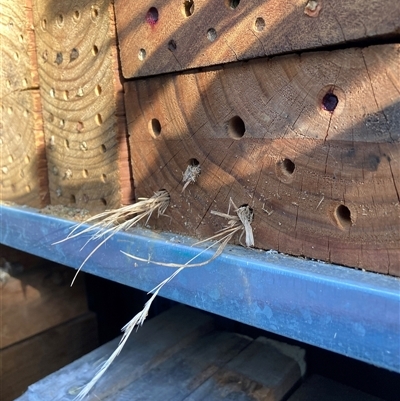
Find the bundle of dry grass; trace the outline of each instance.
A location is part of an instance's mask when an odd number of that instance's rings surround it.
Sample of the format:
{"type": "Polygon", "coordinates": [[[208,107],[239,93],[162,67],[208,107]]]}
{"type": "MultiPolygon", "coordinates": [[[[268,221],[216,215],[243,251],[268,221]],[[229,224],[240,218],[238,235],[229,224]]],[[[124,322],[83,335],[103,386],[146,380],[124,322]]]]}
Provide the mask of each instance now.
{"type": "Polygon", "coordinates": [[[147,198],[139,198],[136,203],[116,209],[106,211],[93,216],[74,227],[67,237],[53,244],[58,244],[85,234],[92,233],[90,237],[83,246],[81,250],[91,241],[100,240],[99,244],[92,250],[82,263],[78,269],[71,284],[72,286],[81,269],[87,261],[100,247],[116,233],[120,231],[125,231],[131,228],[144,219],[146,219],[146,224],[155,211],[158,217],[164,214],[170,202],[170,194],[165,190],[161,190],[154,193],[153,197],[147,198]],[[96,222],[81,230],[83,224],[96,222]]]}
{"type": "MultiPolygon", "coordinates": [[[[190,267],[197,267],[205,265],[209,263],[220,255],[228,243],[236,234],[240,233],[239,242],[244,233],[246,238],[246,247],[254,246],[254,239],[251,225],[254,216],[253,211],[247,204],[237,208],[231,199],[227,214],[213,211],[210,213],[228,220],[227,226],[211,237],[197,243],[198,244],[208,241],[213,241],[213,243],[199,253],[185,264],[167,263],[151,261],[153,264],[177,268],[177,270],[148,293],[153,295],[145,304],[143,309],[130,321],[122,328],[123,335],[117,348],[109,358],[102,366],[90,382],[86,384],[76,398],[76,400],[81,400],[86,396],[116,358],[120,353],[133,330],[142,326],[147,316],[152,303],[163,286],[169,282],[184,269],[190,267]],[[204,252],[218,244],[219,244],[217,249],[213,256],[207,260],[199,263],[191,263],[204,252]],[[229,215],[231,205],[234,207],[235,215],[229,215]]],[[[124,252],[123,253],[129,257],[144,262],[150,262],[150,261],[124,252]]]]}

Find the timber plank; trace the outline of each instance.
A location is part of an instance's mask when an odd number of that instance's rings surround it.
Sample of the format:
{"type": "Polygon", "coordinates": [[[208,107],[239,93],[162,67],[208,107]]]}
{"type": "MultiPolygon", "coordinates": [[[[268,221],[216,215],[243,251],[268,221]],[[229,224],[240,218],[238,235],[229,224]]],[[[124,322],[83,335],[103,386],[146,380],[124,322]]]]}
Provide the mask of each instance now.
{"type": "Polygon", "coordinates": [[[0,200],[9,201],[34,207],[44,207],[49,201],[45,147],[38,78],[34,34],[32,28],[32,10],[29,0],[1,0],[0,29],[0,57],[1,61],[0,80],[0,90],[1,96],[0,103],[0,200]]]}
{"type": "Polygon", "coordinates": [[[96,317],[93,313],[87,312],[72,319],[6,348],[0,351],[1,380],[0,395],[2,401],[12,401],[26,390],[28,386],[93,350],[98,344],[96,317]]]}
{"type": "Polygon", "coordinates": [[[49,0],[34,0],[34,22],[37,46],[40,90],[43,106],[44,129],[47,153],[50,197],[52,204],[62,204],[94,210],[115,207],[132,199],[126,138],[125,113],[123,104],[122,87],[118,69],[113,8],[109,0],[102,0],[97,2],[72,0],[60,2],[49,0]]]}
{"type": "Polygon", "coordinates": [[[115,0],[117,26],[121,53],[122,72],[125,78],[139,77],[213,65],[259,57],[317,48],[398,33],[400,26],[400,4],[389,0],[382,1],[374,0],[366,1],[324,0],[309,1],[299,0],[254,0],[250,1],[230,0],[193,0],[177,2],[160,0],[128,2],[124,0],[115,0]]]}
{"type": "Polygon", "coordinates": [[[138,196],[149,196],[163,187],[171,193],[171,206],[167,211],[169,218],[152,219],[151,223],[154,228],[205,238],[221,228],[227,222],[210,214],[211,209],[227,213],[230,198],[239,206],[247,203],[255,210],[254,226],[256,248],[275,250],[393,275],[400,275],[399,185],[400,119],[399,44],[276,57],[270,60],[260,59],[201,71],[136,80],[125,84],[125,99],[135,184],[138,196]],[[201,173],[196,183],[190,184],[182,194],[182,175],[193,158],[200,163],[201,173]]]}

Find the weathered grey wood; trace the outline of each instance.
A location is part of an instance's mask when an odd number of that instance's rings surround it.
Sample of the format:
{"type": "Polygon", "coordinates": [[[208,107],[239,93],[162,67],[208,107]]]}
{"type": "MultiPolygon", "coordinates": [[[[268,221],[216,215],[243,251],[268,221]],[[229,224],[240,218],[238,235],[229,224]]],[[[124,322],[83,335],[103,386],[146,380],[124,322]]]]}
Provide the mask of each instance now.
{"type": "Polygon", "coordinates": [[[313,401],[317,400],[330,401],[382,401],[381,399],[374,396],[369,395],[365,393],[334,381],[318,375],[314,375],[309,379],[290,397],[288,401],[313,401]]]}

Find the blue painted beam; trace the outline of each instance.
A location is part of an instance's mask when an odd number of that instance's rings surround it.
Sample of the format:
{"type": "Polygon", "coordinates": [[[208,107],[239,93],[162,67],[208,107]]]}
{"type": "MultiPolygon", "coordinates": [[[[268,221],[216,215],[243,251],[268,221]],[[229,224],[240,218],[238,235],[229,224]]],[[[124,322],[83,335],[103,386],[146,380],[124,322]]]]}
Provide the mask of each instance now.
{"type": "MultiPolygon", "coordinates": [[[[159,295],[229,318],[394,371],[400,372],[400,279],[283,255],[276,253],[229,246],[221,256],[205,266],[184,270],[162,289],[159,295]]],[[[199,247],[192,247],[193,239],[173,234],[158,234],[145,229],[137,228],[128,233],[118,233],[97,251],[84,267],[84,271],[140,289],[149,291],[172,273],[173,269],[148,263],[135,262],[120,252],[121,250],[151,260],[167,262],[185,263],[199,252],[199,247]]],[[[91,243],[80,252],[88,237],[77,238],[54,246],[50,244],[65,237],[75,223],[39,213],[33,209],[4,206],[0,206],[0,243],[73,267],[77,268],[96,243],[91,243]]],[[[201,255],[201,260],[207,260],[213,253],[208,251],[201,255]]]]}

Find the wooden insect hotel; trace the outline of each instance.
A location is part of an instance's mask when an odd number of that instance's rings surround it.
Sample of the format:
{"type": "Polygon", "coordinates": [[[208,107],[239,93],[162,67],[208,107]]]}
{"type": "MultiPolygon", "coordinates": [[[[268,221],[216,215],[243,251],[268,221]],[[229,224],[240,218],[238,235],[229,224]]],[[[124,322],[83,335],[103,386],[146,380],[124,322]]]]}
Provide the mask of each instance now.
{"type": "MultiPolygon", "coordinates": [[[[91,215],[135,203],[164,189],[170,195],[169,208],[140,222],[134,235],[142,242],[135,248],[104,244],[86,267],[92,273],[99,266],[145,266],[137,279],[148,290],[155,286],[144,276],[169,269],[129,259],[119,250],[134,253],[151,262],[174,249],[174,238],[189,238],[192,244],[212,237],[228,223],[215,212],[230,214],[244,205],[252,211],[251,226],[255,245],[248,249],[243,236],[232,237],[232,249],[213,259],[210,267],[226,263],[224,254],[239,252],[250,264],[254,255],[258,264],[275,255],[293,261],[293,274],[301,274],[302,268],[296,269],[297,261],[312,270],[311,263],[317,263],[323,275],[340,268],[340,274],[359,274],[360,281],[389,280],[393,289],[400,271],[400,3],[388,1],[300,0],[139,0],[1,0],[1,66],[0,179],[2,243],[78,268],[84,257],[73,240],[54,246],[55,242],[65,238],[68,216],[58,215],[60,208],[88,211],[91,215]],[[6,210],[39,214],[42,224],[26,216],[18,229],[6,210]],[[33,231],[38,250],[29,238],[33,231]]],[[[296,330],[284,332],[270,320],[261,327],[296,338],[296,330]]],[[[104,268],[104,277],[131,283],[116,267],[117,274],[104,268]]],[[[244,312],[238,319],[257,326],[257,313],[244,312]]],[[[130,230],[118,237],[118,244],[129,243],[130,230]]],[[[194,256],[179,249],[183,264],[194,256]]],[[[268,277],[264,275],[266,292],[272,295],[268,277]]],[[[219,312],[205,302],[204,309],[219,312]]],[[[166,296],[180,300],[172,291],[166,296]]],[[[392,368],[396,370],[399,362],[390,362],[392,368]]],[[[194,269],[186,274],[200,274],[194,269]]]]}

